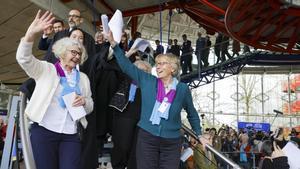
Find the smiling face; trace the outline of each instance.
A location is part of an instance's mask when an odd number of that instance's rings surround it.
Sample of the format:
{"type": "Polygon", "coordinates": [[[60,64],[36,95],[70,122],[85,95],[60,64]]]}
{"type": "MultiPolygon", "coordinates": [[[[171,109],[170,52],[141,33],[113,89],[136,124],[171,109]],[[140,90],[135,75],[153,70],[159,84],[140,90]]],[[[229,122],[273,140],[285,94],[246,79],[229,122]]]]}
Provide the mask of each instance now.
{"type": "Polygon", "coordinates": [[[172,74],[175,70],[172,65],[173,63],[169,60],[167,56],[161,55],[162,56],[157,56],[157,58],[155,60],[156,70],[158,78],[163,78],[161,79],[168,78],[172,78],[172,74]]]}
{"type": "Polygon", "coordinates": [[[72,31],[72,32],[70,36],[71,39],[74,39],[82,43],[83,45],[84,37],[83,32],[79,30],[76,30],[72,31]]]}
{"type": "Polygon", "coordinates": [[[64,57],[61,57],[60,59],[61,63],[65,69],[69,71],[70,70],[71,70],[76,67],[77,64],[80,64],[81,61],[81,57],[82,53],[78,46],[71,46],[67,48],[65,54],[64,52],[64,57]]]}

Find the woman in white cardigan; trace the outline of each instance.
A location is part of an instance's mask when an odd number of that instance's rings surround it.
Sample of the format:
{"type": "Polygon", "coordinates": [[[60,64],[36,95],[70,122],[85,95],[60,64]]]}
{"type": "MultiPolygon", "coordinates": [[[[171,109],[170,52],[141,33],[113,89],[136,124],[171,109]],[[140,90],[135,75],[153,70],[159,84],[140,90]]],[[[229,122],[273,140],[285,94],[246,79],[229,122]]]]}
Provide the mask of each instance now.
{"type": "Polygon", "coordinates": [[[36,37],[40,35],[43,30],[51,26],[53,20],[52,13],[46,12],[42,15],[40,10],[27,30],[24,38],[22,38],[17,51],[16,57],[19,64],[29,77],[33,78],[36,82],[36,87],[30,100],[26,108],[25,112],[28,118],[34,122],[30,130],[33,153],[37,169],[75,169],[79,168],[81,148],[81,144],[77,126],[81,126],[86,129],[87,123],[84,113],[89,114],[93,108],[93,102],[91,96],[90,83],[87,77],[84,73],[80,72],[76,68],[78,64],[82,64],[85,60],[87,55],[84,46],[78,41],[68,38],[64,38],[56,42],[53,46],[53,53],[58,57],[59,61],[54,65],[45,61],[41,61],[35,58],[32,53],[33,42],[36,37]],[[69,111],[68,107],[83,107],[85,111],[81,110],[83,114],[77,118],[69,111]],[[73,95],[73,100],[69,103],[65,102],[65,95],[73,95]]]}

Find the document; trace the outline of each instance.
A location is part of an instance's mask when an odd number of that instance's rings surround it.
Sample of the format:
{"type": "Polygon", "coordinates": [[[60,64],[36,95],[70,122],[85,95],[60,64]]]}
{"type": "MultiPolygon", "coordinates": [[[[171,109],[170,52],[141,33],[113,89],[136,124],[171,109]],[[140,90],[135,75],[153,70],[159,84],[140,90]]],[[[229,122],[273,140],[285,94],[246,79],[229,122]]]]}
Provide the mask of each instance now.
{"type": "Polygon", "coordinates": [[[137,49],[142,52],[144,52],[149,45],[150,47],[150,43],[146,40],[139,38],[137,38],[134,42],[134,43],[131,48],[133,49],[137,49]]]}
{"type": "Polygon", "coordinates": [[[67,109],[69,113],[70,114],[73,121],[77,121],[78,120],[86,115],[86,112],[83,106],[80,106],[76,107],[72,106],[72,104],[74,101],[76,95],[75,92],[73,92],[63,96],[63,99],[65,103],[67,109]]]}
{"type": "Polygon", "coordinates": [[[108,16],[104,14],[101,15],[101,20],[103,29],[103,33],[106,34],[110,33],[109,32],[108,20],[108,16]]]}
{"type": "Polygon", "coordinates": [[[120,10],[116,10],[116,11],[113,16],[110,20],[108,24],[108,25],[110,29],[113,34],[114,40],[118,43],[120,43],[123,31],[123,24],[124,26],[122,14],[120,10]]]}

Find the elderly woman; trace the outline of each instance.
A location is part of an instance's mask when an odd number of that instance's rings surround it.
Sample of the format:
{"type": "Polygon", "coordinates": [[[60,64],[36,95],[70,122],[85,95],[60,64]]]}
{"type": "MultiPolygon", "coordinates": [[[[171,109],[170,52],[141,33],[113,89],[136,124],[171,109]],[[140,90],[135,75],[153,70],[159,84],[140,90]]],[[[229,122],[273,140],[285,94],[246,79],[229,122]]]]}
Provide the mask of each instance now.
{"type": "Polygon", "coordinates": [[[65,107],[70,105],[64,101],[63,96],[69,94],[74,94],[74,98],[70,106],[77,107],[82,106],[87,114],[93,110],[93,102],[91,96],[90,85],[87,76],[76,69],[76,65],[83,63],[86,57],[85,47],[80,42],[68,38],[64,38],[56,42],[53,47],[53,53],[60,59],[55,65],[35,58],[32,53],[32,48],[35,37],[39,35],[43,30],[50,26],[53,19],[52,14],[47,12],[42,15],[39,10],[34,20],[28,28],[24,38],[22,38],[17,51],[16,57],[18,62],[28,75],[36,81],[36,87],[30,101],[27,106],[25,112],[29,119],[34,122],[30,130],[33,153],[37,169],[77,169],[79,165],[81,150],[81,144],[79,136],[77,132],[77,126],[87,127],[87,122],[84,116],[76,120],[71,116],[70,111],[65,107]]]}
{"type": "MultiPolygon", "coordinates": [[[[138,169],[175,169],[179,167],[180,158],[181,142],[180,132],[181,126],[181,111],[183,107],[186,110],[188,115],[187,117],[194,131],[199,135],[201,134],[200,120],[197,112],[193,104],[191,93],[187,85],[178,81],[176,78],[179,73],[180,65],[178,57],[172,54],[162,54],[157,56],[155,60],[156,64],[156,70],[158,77],[156,77],[139,69],[128,60],[114,40],[112,33],[110,32],[107,37],[113,48],[116,59],[123,72],[131,77],[137,84],[140,87],[142,99],[141,117],[138,123],[139,128],[136,151],[138,169]]],[[[132,51],[131,50],[126,54],[130,55],[132,51]]]]}

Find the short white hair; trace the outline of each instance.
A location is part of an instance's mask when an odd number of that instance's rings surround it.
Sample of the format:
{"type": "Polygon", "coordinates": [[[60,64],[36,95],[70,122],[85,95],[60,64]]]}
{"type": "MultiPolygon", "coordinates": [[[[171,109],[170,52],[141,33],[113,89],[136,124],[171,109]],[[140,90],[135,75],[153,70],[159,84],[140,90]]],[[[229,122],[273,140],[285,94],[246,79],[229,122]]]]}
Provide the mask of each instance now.
{"type": "Polygon", "coordinates": [[[80,64],[82,64],[86,61],[88,56],[87,55],[86,50],[82,43],[74,39],[68,38],[70,37],[65,37],[55,42],[52,48],[52,50],[54,54],[58,59],[66,57],[65,56],[65,54],[68,48],[74,46],[78,47],[82,54],[81,55],[81,59],[80,64]]]}

